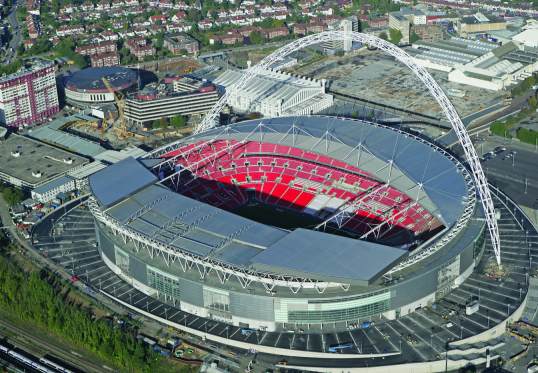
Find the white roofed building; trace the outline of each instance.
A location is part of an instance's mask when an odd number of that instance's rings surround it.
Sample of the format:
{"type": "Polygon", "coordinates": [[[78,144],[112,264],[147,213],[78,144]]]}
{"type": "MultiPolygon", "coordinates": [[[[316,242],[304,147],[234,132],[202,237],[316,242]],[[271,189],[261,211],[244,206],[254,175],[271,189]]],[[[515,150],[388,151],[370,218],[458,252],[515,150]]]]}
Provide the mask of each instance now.
{"type": "MultiPolygon", "coordinates": [[[[326,93],[325,80],[319,80],[296,76],[283,72],[272,70],[265,70],[260,74],[254,77],[245,87],[238,91],[232,91],[227,103],[239,112],[258,112],[267,117],[315,114],[333,105],[333,96],[326,93]]],[[[216,79],[215,83],[229,90],[239,79],[243,73],[239,71],[228,70],[216,79]]]]}

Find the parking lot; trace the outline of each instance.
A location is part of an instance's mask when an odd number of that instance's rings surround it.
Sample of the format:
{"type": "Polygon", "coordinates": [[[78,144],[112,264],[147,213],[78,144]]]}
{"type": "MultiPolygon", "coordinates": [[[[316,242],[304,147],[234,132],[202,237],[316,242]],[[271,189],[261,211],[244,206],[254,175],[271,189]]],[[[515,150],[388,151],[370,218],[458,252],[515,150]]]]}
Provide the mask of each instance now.
{"type": "Polygon", "coordinates": [[[162,299],[154,299],[137,290],[112,272],[102,260],[95,244],[95,235],[92,216],[85,207],[77,207],[54,219],[46,222],[36,230],[34,237],[36,249],[53,261],[60,264],[88,285],[88,292],[100,291],[133,307],[151,313],[156,316],[194,329],[229,339],[287,349],[326,352],[331,344],[352,342],[354,347],[341,353],[356,354],[403,352],[397,355],[377,360],[353,359],[353,364],[380,364],[435,360],[443,358],[447,341],[457,340],[481,333],[503,320],[516,309],[525,296],[531,255],[534,263],[538,262],[538,237],[536,233],[524,234],[528,227],[521,227],[511,214],[508,208],[497,199],[497,207],[501,212],[499,223],[503,248],[502,256],[504,267],[509,273],[500,280],[490,278],[483,273],[485,263],[492,256],[491,247],[488,243],[480,266],[463,284],[433,306],[425,308],[395,320],[379,320],[372,326],[366,329],[341,330],[331,330],[329,326],[320,333],[313,330],[290,330],[279,332],[256,331],[251,333],[242,333],[241,328],[189,314],[162,299]],[[471,315],[465,315],[465,306],[472,296],[480,299],[479,311],[471,315]]]}

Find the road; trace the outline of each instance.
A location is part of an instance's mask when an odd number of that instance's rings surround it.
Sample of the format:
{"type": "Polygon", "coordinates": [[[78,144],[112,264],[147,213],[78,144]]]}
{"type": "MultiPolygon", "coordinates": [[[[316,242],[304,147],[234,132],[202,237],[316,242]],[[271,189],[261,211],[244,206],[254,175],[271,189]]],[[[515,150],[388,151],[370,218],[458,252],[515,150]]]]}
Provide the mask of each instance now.
{"type": "Polygon", "coordinates": [[[538,154],[534,148],[528,145],[495,136],[490,136],[482,143],[476,146],[478,153],[483,154],[492,150],[498,146],[503,146],[507,148],[507,152],[502,153],[492,159],[481,162],[487,178],[512,198],[518,204],[538,210],[538,154]],[[512,150],[517,152],[513,157],[504,159],[507,153],[512,150]]]}
{"type": "Polygon", "coordinates": [[[17,20],[16,13],[17,8],[18,4],[17,5],[17,0],[13,0],[13,6],[11,7],[10,12],[6,18],[11,26],[10,32],[11,36],[8,49],[3,59],[8,63],[13,61],[16,55],[18,46],[22,43],[22,32],[17,20]],[[12,53],[11,48],[14,48],[12,53]]]}
{"type": "MultiPolygon", "coordinates": [[[[469,132],[472,133],[482,130],[484,128],[489,128],[490,123],[498,119],[519,111],[527,105],[527,101],[531,96],[535,94],[535,90],[529,90],[524,94],[513,99],[510,105],[503,108],[503,103],[501,102],[462,118],[463,124],[467,127],[469,132]]],[[[458,143],[457,137],[453,130],[452,130],[436,140],[444,146],[450,147],[458,143]]]]}

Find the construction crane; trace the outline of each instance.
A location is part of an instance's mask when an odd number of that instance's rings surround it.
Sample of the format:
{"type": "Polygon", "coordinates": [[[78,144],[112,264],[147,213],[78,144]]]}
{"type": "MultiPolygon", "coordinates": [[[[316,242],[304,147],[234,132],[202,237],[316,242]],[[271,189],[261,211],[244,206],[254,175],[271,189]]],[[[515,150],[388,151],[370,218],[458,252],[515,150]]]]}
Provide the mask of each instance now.
{"type": "Polygon", "coordinates": [[[121,93],[115,92],[110,83],[104,76],[102,80],[105,86],[109,92],[113,95],[116,105],[118,109],[118,126],[115,127],[115,131],[119,138],[123,139],[127,137],[129,132],[126,127],[124,116],[124,102],[121,93]]]}

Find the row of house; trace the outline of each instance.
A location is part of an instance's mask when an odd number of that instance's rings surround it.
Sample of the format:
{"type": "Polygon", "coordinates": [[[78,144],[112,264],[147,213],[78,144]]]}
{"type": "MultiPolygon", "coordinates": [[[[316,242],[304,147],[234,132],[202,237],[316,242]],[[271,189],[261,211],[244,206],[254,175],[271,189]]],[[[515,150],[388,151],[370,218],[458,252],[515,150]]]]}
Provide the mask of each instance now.
{"type": "Polygon", "coordinates": [[[226,45],[233,45],[239,43],[243,43],[245,39],[249,37],[254,32],[259,32],[263,38],[270,40],[275,38],[289,35],[289,31],[287,27],[280,27],[265,29],[258,27],[248,26],[250,27],[244,27],[227,33],[223,35],[218,35],[212,36],[209,40],[211,45],[221,44],[226,45]]]}

